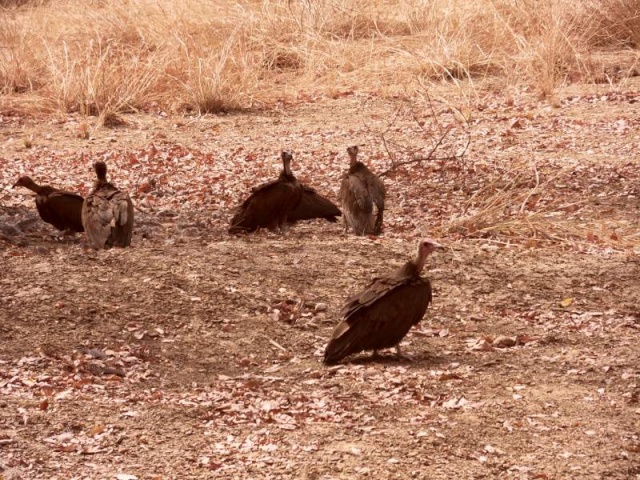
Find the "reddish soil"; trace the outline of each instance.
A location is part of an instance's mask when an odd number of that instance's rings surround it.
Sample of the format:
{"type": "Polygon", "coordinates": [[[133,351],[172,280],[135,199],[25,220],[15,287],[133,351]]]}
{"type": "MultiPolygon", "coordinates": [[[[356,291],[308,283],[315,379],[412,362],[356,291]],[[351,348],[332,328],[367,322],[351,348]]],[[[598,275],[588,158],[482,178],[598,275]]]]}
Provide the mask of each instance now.
{"type": "Polygon", "coordinates": [[[428,119],[421,138],[411,136],[418,124],[405,112],[392,123],[399,101],[349,95],[335,99],[308,99],[274,111],[189,118],[147,114],[123,118],[126,125],[113,129],[92,127],[89,118],[29,117],[6,111],[0,119],[0,473],[2,480],[93,478],[145,479],[192,478],[393,478],[640,479],[640,121],[638,85],[630,84],[622,92],[588,87],[562,93],[555,108],[524,94],[504,97],[489,95],[469,106],[470,122],[460,125],[445,102],[436,101],[436,118],[453,129],[440,151],[450,155],[472,138],[465,160],[427,161],[398,168],[384,178],[390,195],[384,234],[376,239],[346,235],[341,225],[318,222],[300,223],[283,236],[265,232],[234,238],[225,233],[232,209],[253,186],[278,174],[280,148],[295,153],[294,173],[334,200],[346,161],[345,146],[362,143],[363,159],[379,172],[392,166],[378,135],[383,130],[400,162],[408,159],[409,147],[428,151],[437,129],[426,105],[416,102],[412,108],[428,119]],[[425,235],[436,237],[448,246],[429,260],[427,271],[435,297],[423,321],[401,344],[416,361],[358,356],[334,368],[321,365],[322,352],[347,296],[414,255],[416,240],[425,235]],[[23,172],[41,182],[86,193],[92,184],[91,162],[106,158],[113,182],[130,192],[138,210],[132,248],[96,252],[86,248],[84,236],[62,239],[38,218],[29,192],[9,188],[23,172]],[[504,191],[504,204],[495,210],[496,192],[504,191]],[[79,138],[88,122],[90,139],[79,138]],[[529,164],[532,168],[514,172],[513,166],[529,164]]]}

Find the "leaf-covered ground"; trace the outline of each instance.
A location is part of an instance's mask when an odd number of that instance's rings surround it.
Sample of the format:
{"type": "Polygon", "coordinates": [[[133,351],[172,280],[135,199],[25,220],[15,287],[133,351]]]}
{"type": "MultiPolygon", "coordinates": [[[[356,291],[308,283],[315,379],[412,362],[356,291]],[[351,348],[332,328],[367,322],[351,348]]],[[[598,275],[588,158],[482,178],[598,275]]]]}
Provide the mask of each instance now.
{"type": "Polygon", "coordinates": [[[630,85],[627,91],[584,89],[565,93],[555,108],[524,94],[484,97],[468,106],[466,126],[445,101],[413,102],[408,110],[402,102],[347,94],[337,99],[307,98],[276,110],[215,117],[174,118],[161,113],[132,116],[119,128],[86,131],[82,118],[24,117],[5,109],[0,120],[0,474],[3,479],[334,478],[595,478],[634,479],[640,477],[640,224],[640,93],[630,85]],[[294,151],[296,175],[335,200],[349,144],[362,144],[363,159],[379,172],[392,166],[378,135],[383,133],[397,161],[406,161],[408,149],[429,151],[434,137],[450,128],[442,153],[456,153],[471,135],[466,159],[429,161],[399,168],[385,177],[390,199],[384,234],[377,239],[346,236],[341,226],[321,222],[296,225],[285,236],[263,233],[247,237],[228,237],[225,229],[233,208],[254,185],[277,176],[281,148],[294,151]],[[322,351],[346,296],[413,255],[416,240],[428,234],[448,245],[428,263],[435,299],[424,320],[402,343],[415,362],[361,358],[329,369],[320,363],[322,351]],[[39,181],[87,194],[93,180],[91,162],[106,158],[113,182],[131,193],[138,211],[132,248],[97,252],[85,248],[83,236],[63,240],[37,217],[30,193],[9,188],[22,173],[39,181]]]}

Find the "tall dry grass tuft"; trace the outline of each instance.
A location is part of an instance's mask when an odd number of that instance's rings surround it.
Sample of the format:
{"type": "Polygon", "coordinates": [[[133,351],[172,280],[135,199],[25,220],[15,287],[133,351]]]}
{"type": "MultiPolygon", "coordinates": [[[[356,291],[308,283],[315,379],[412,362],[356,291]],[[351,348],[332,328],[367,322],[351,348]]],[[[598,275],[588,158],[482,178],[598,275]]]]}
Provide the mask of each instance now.
{"type": "Polygon", "coordinates": [[[560,85],[573,79],[589,79],[590,57],[595,48],[638,47],[638,0],[591,0],[583,3],[566,0],[435,0],[428,2],[420,0],[324,0],[202,1],[107,0],[91,2],[83,0],[16,1],[3,2],[0,8],[0,91],[4,94],[29,94],[29,104],[62,111],[77,111],[104,116],[153,107],[178,111],[217,112],[262,105],[301,90],[326,90],[354,89],[380,92],[411,91],[417,84],[449,82],[479,84],[488,77],[503,84],[529,84],[548,97],[560,85]]]}
{"type": "Polygon", "coordinates": [[[585,18],[589,18],[594,34],[594,45],[618,48],[624,47],[629,48],[640,48],[640,2],[636,0],[595,0],[587,4],[587,14],[585,18]]]}
{"type": "Polygon", "coordinates": [[[557,184],[571,185],[574,169],[569,166],[561,167],[552,172],[540,173],[534,162],[520,161],[513,164],[508,171],[496,171],[490,179],[468,199],[462,210],[443,226],[440,234],[444,236],[454,234],[465,238],[490,239],[505,242],[527,243],[533,246],[544,243],[565,243],[596,242],[602,244],[610,243],[616,247],[633,248],[640,246],[637,226],[625,220],[620,221],[610,218],[588,220],[584,218],[595,218],[593,211],[585,215],[588,210],[599,203],[596,198],[583,194],[577,199],[568,197],[565,192],[557,190],[557,184]]]}

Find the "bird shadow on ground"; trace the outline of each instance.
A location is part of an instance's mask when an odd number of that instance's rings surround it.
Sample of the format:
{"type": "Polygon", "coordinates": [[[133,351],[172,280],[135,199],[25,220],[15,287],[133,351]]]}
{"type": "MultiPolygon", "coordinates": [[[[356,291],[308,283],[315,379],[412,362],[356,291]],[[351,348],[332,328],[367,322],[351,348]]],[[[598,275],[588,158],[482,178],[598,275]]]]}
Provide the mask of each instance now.
{"type": "Polygon", "coordinates": [[[358,365],[381,364],[398,365],[411,367],[412,366],[418,366],[422,367],[425,364],[445,364],[450,362],[450,360],[441,356],[433,356],[426,354],[413,354],[411,359],[400,357],[394,354],[382,354],[375,356],[371,354],[366,355],[362,355],[345,362],[340,363],[339,365],[358,365]]]}

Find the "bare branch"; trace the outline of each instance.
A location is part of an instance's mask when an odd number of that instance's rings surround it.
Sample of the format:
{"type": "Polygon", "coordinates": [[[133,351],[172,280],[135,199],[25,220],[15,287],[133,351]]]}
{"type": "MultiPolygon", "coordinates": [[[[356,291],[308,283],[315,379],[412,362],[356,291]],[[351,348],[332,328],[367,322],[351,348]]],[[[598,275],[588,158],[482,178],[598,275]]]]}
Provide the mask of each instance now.
{"type": "MultiPolygon", "coordinates": [[[[448,127],[444,134],[439,138],[434,146],[426,157],[418,157],[407,161],[395,163],[394,165],[385,171],[379,174],[379,176],[385,176],[399,167],[402,166],[414,163],[419,163],[426,160],[430,160],[435,152],[449,133],[453,127],[448,127]]],[[[452,157],[444,157],[447,158],[457,158],[454,156],[452,157]]]]}
{"type": "MultiPolygon", "coordinates": [[[[446,109],[438,108],[429,94],[425,93],[420,97],[428,103],[421,109],[412,101],[403,98],[393,109],[393,113],[380,129],[374,129],[362,118],[363,124],[366,129],[381,142],[391,165],[387,170],[378,175],[386,176],[400,167],[425,161],[442,161],[451,160],[462,162],[471,142],[471,137],[467,118],[459,109],[445,102],[446,109]],[[465,135],[466,141],[461,151],[459,143],[465,135]],[[449,150],[450,155],[440,153],[437,157],[438,150],[449,150]],[[405,122],[413,120],[414,126],[407,126],[405,122]],[[400,163],[397,158],[410,158],[400,163]],[[461,126],[462,133],[455,128],[461,126]],[[452,139],[454,130],[458,134],[452,139]],[[425,141],[431,145],[424,145],[425,141]],[[403,128],[397,128],[400,124],[403,128]],[[443,120],[448,117],[448,121],[443,120]]],[[[441,173],[445,172],[444,168],[441,173]]]]}

